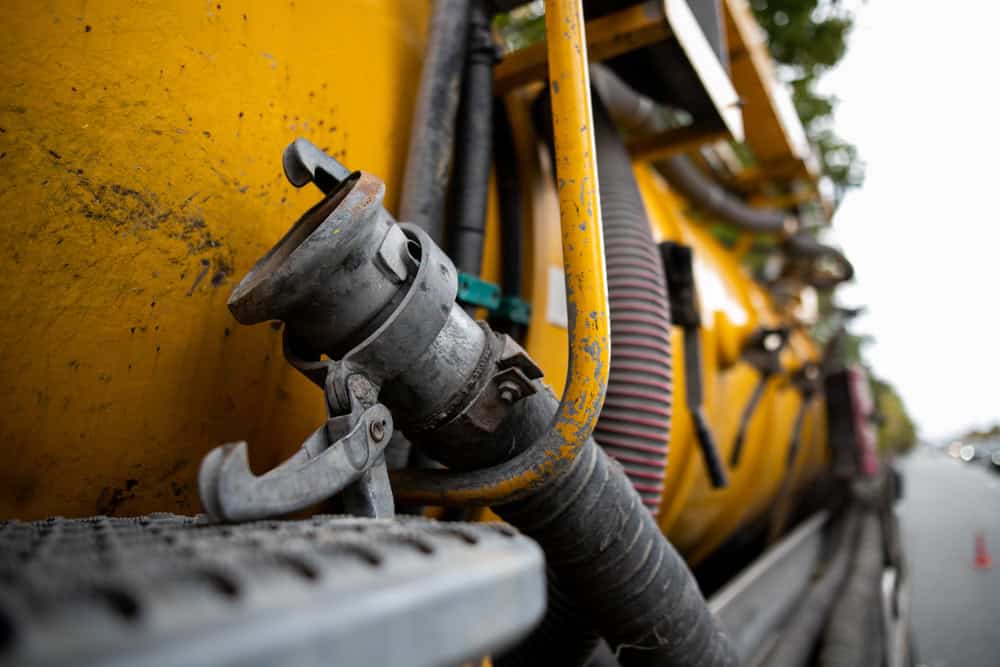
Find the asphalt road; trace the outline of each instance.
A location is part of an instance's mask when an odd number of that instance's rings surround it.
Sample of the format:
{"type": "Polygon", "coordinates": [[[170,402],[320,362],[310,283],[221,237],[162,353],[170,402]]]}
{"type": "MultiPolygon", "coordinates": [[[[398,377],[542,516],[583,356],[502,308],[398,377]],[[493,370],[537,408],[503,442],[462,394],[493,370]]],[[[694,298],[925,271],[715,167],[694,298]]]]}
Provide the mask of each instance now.
{"type": "Polygon", "coordinates": [[[905,476],[905,496],[898,509],[901,518],[904,548],[911,567],[913,600],[912,617],[914,636],[920,664],[930,667],[1000,666],[1000,477],[979,465],[961,463],[942,454],[921,449],[903,460],[901,469],[905,476]],[[974,543],[977,530],[982,532],[994,565],[990,570],[975,569],[974,564],[974,543]]]}

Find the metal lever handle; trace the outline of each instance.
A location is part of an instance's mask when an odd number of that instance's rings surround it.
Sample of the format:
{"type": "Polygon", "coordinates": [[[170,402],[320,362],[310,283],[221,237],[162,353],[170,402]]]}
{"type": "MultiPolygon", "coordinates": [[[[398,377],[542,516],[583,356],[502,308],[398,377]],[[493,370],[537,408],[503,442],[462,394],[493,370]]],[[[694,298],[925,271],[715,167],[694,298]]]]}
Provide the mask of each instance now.
{"type": "Polygon", "coordinates": [[[216,520],[234,522],[260,519],[285,514],[304,509],[336,494],[363,478],[384,477],[385,473],[377,468],[385,466],[383,452],[392,434],[392,418],[387,408],[379,403],[362,411],[356,409],[350,414],[331,418],[307,439],[296,454],[276,468],[257,477],[250,471],[246,442],[229,443],[213,450],[203,460],[199,473],[200,494],[206,511],[216,520]],[[335,439],[330,436],[339,433],[343,435],[335,439]]]}

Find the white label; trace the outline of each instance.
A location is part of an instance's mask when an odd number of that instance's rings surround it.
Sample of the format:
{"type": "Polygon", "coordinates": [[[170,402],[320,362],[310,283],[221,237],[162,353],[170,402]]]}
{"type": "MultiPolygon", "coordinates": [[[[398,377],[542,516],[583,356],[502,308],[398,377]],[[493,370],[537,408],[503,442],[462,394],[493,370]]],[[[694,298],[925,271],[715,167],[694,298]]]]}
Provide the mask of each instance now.
{"type": "Polygon", "coordinates": [[[548,270],[546,317],[550,324],[566,329],[568,325],[568,319],[565,286],[565,275],[562,269],[550,266],[548,270]]]}

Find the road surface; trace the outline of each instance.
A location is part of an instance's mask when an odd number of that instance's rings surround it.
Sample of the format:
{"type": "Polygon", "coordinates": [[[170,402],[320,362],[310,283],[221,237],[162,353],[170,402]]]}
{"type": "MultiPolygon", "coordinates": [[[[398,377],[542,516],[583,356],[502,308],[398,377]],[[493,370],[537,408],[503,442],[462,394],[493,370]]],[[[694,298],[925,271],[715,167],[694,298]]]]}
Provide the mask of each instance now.
{"type": "Polygon", "coordinates": [[[898,509],[901,520],[904,547],[911,567],[913,602],[912,618],[919,663],[928,667],[967,667],[1000,665],[1000,476],[979,465],[962,463],[943,454],[921,449],[900,462],[905,478],[905,496],[898,509]],[[994,565],[988,570],[974,568],[974,545],[976,532],[981,530],[994,565]]]}

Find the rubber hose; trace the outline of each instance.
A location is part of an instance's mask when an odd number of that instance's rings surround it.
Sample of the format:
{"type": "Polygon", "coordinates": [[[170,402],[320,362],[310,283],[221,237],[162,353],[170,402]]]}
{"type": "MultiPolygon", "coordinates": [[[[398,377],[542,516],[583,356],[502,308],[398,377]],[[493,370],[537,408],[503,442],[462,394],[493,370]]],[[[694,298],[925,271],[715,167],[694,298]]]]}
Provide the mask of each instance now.
{"type": "MultiPolygon", "coordinates": [[[[761,233],[791,234],[798,228],[797,218],[779,210],[753,207],[727,191],[704,174],[685,156],[677,155],[658,162],[656,166],[671,185],[688,200],[725,222],[749,231],[761,233]]],[[[651,133],[661,130],[656,125],[655,102],[633,89],[607,67],[600,65],[591,65],[591,78],[610,114],[615,123],[637,133],[651,133]]]]}
{"type": "Polygon", "coordinates": [[[612,349],[609,379],[604,406],[594,430],[594,439],[622,465],[648,508],[656,515],[661,500],[669,450],[673,385],[671,346],[671,324],[662,262],[632,169],[632,162],[600,98],[595,96],[593,110],[609,297],[612,349]]]}
{"type": "Polygon", "coordinates": [[[757,233],[770,233],[786,235],[795,231],[799,225],[797,219],[784,211],[750,206],[702,173],[685,155],[675,155],[657,163],[657,167],[667,180],[681,195],[713,216],[725,222],[745,230],[757,233]]]}
{"type": "Polygon", "coordinates": [[[492,659],[495,667],[515,667],[587,665],[600,639],[587,619],[579,613],[574,602],[565,592],[552,571],[547,569],[547,610],[543,619],[524,640],[508,651],[492,659]]]}
{"type": "Polygon", "coordinates": [[[798,259],[804,260],[809,266],[814,265],[817,260],[824,258],[836,264],[839,270],[836,275],[827,277],[814,276],[810,277],[810,284],[819,289],[827,289],[832,288],[841,283],[851,280],[854,276],[854,267],[841,251],[831,246],[821,243],[806,233],[800,232],[787,239],[783,245],[786,254],[794,261],[798,259]]]}
{"type": "MultiPolygon", "coordinates": [[[[505,296],[521,297],[523,264],[522,237],[523,230],[520,173],[510,120],[502,100],[498,98],[494,103],[494,152],[501,236],[501,284],[505,296]]],[[[516,340],[521,340],[525,334],[523,324],[504,321],[491,322],[496,329],[506,332],[516,340]]]]}
{"type": "Polygon", "coordinates": [[[883,624],[881,598],[881,579],[883,567],[883,554],[880,522],[876,511],[867,511],[861,518],[861,532],[856,556],[844,590],[834,606],[829,623],[826,628],[818,662],[821,667],[880,667],[883,663],[883,624]]]}
{"type": "Polygon", "coordinates": [[[807,664],[830,613],[838,592],[842,589],[857,542],[859,516],[856,511],[851,511],[841,522],[838,541],[834,553],[825,564],[823,572],[810,586],[790,616],[790,621],[782,631],[779,639],[764,664],[774,667],[801,667],[807,664]]]}
{"type": "MultiPolygon", "coordinates": [[[[562,593],[574,601],[576,609],[550,609],[548,615],[580,614],[610,644],[624,667],[643,665],[674,666],[698,665],[707,667],[737,664],[736,652],[713,618],[687,565],[661,533],[651,513],[643,509],[642,501],[621,467],[590,439],[586,442],[570,470],[522,501],[494,507],[496,513],[540,544],[562,593]]],[[[518,437],[531,441],[546,430],[559,402],[549,390],[519,401],[511,418],[520,424],[518,437]]],[[[561,626],[570,630],[558,640],[571,647],[589,640],[589,635],[579,633],[580,624],[564,618],[561,626]]],[[[560,627],[550,618],[550,627],[560,627]]]]}
{"type": "Polygon", "coordinates": [[[465,73],[458,119],[455,164],[452,187],[455,214],[454,223],[449,235],[449,254],[458,270],[478,277],[481,271],[486,222],[490,167],[492,154],[493,66],[496,56],[484,0],[472,0],[469,15],[468,42],[465,73]]]}
{"type": "MultiPolygon", "coordinates": [[[[593,123],[597,158],[608,286],[612,349],[606,398],[593,434],[596,441],[621,464],[647,507],[655,514],[659,508],[668,458],[672,403],[671,324],[662,263],[632,169],[632,162],[599,94],[593,97],[593,123]]],[[[546,92],[534,103],[534,116],[543,136],[551,137],[548,96],[546,92]]]]}
{"type": "Polygon", "coordinates": [[[444,226],[444,204],[453,150],[455,120],[460,98],[461,82],[464,64],[470,0],[435,0],[429,27],[424,60],[412,119],[410,140],[406,160],[398,219],[416,224],[426,231],[436,243],[443,246],[444,226]]]}

